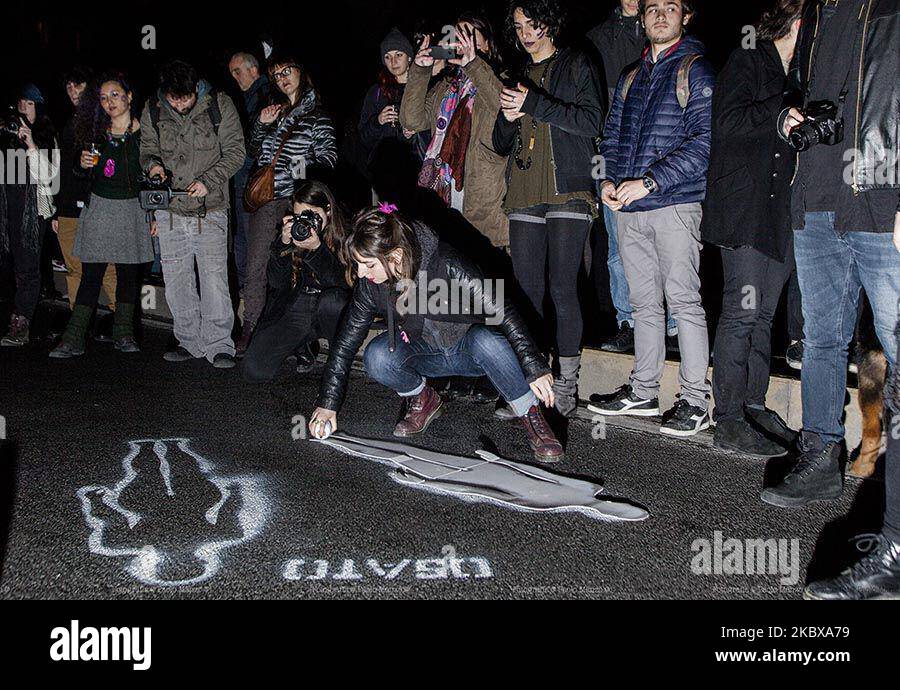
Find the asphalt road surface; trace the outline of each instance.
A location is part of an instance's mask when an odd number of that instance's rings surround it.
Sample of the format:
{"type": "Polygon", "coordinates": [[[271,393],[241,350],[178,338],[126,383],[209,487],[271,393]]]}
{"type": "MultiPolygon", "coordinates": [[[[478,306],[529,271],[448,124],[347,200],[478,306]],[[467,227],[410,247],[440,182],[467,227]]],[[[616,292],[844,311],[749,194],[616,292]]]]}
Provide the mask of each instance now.
{"type": "MultiPolygon", "coordinates": [[[[651,511],[650,519],[637,523],[603,523],[575,513],[535,514],[423,492],[391,480],[385,466],[302,439],[302,418],[311,412],[321,368],[300,376],[287,364],[271,386],[248,386],[239,370],[216,370],[204,361],[171,364],[162,359],[169,332],[147,328],[141,355],[123,356],[107,345],[92,343],[86,356],[70,361],[48,360],[46,342],[0,353],[0,407],[8,440],[2,442],[2,505],[7,518],[0,524],[1,598],[798,598],[805,581],[837,572],[858,553],[853,534],[878,531],[883,490],[879,481],[848,481],[842,500],[792,512],[760,503],[759,489],[785,471],[785,461],[765,462],[717,452],[706,437],[689,442],[668,439],[651,432],[576,420],[567,429],[567,458],[558,471],[591,479],[651,511]],[[762,564],[736,556],[753,539],[776,540],[780,555],[762,564]]],[[[455,401],[415,444],[467,456],[484,447],[505,458],[531,462],[523,434],[515,424],[494,420],[491,407],[455,401]]],[[[361,437],[388,438],[399,411],[398,398],[357,371],[339,420],[343,431],[361,437]]]]}

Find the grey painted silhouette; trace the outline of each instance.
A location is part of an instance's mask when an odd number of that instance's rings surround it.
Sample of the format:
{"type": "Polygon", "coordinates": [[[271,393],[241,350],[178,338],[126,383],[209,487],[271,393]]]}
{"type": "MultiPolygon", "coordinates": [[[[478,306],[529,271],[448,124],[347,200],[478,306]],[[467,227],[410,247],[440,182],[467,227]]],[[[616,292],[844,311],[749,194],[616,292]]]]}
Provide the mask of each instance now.
{"type": "Polygon", "coordinates": [[[622,499],[604,500],[597,497],[604,491],[602,485],[549,472],[540,468],[503,459],[486,451],[476,451],[480,458],[463,457],[413,447],[389,441],[357,438],[336,433],[325,440],[315,440],[350,455],[370,459],[392,467],[389,476],[396,481],[414,488],[453,496],[463,500],[495,503],[511,509],[540,512],[578,512],[594,519],[609,521],[639,521],[649,518],[649,512],[622,499]]]}

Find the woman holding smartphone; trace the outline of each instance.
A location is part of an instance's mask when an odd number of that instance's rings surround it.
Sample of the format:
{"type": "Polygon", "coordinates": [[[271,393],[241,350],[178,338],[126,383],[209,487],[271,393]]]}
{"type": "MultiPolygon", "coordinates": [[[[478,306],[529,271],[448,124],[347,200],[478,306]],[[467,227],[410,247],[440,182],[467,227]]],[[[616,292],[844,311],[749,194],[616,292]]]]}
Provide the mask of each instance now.
{"type": "Polygon", "coordinates": [[[351,365],[376,316],[386,316],[387,331],[374,338],[365,349],[364,362],[367,375],[398,393],[407,403],[404,416],[394,429],[394,436],[407,437],[421,433],[442,411],[442,398],[427,384],[426,377],[477,376],[487,375],[520,420],[536,461],[557,462],[563,458],[563,449],[544,418],[540,405],[553,406],[552,375],[513,305],[485,281],[479,269],[467,258],[439,240],[433,231],[422,223],[408,221],[391,205],[386,204],[359,213],[344,253],[356,282],[348,310],[331,347],[315,410],[308,427],[316,438],[325,438],[338,429],[337,414],[344,398],[351,365]],[[416,294],[419,289],[433,290],[440,284],[456,291],[457,308],[438,309],[434,295],[416,294]]]}
{"type": "Polygon", "coordinates": [[[151,234],[155,229],[139,202],[141,168],[139,163],[140,125],[131,110],[133,95],[126,77],[120,73],[108,73],[84,92],[76,114],[75,138],[82,148],[76,172],[90,178],[90,197],[79,219],[72,253],[82,261],[82,276],[72,314],[58,346],[50,352],[50,358],[65,359],[84,354],[85,338],[108,264],[116,264],[116,305],[113,327],[113,345],[122,353],[135,353],[140,351],[134,337],[133,326],[138,295],[141,265],[153,261],[151,234]]]}

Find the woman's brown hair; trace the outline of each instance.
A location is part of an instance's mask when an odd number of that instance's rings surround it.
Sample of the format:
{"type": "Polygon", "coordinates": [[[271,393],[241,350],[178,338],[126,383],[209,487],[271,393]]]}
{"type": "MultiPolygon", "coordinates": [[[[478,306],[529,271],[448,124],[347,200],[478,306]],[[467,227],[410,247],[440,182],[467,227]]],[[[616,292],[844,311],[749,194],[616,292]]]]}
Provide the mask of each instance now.
{"type": "Polygon", "coordinates": [[[774,41],[783,38],[789,34],[793,23],[801,17],[805,0],[777,0],[772,8],[764,13],[757,27],[757,34],[759,39],[774,41]]]}
{"type": "Polygon", "coordinates": [[[386,213],[377,206],[359,211],[353,222],[353,231],[347,240],[344,255],[348,261],[347,272],[348,282],[355,283],[358,279],[356,268],[356,259],[376,259],[382,264],[392,286],[404,279],[413,279],[418,272],[421,260],[421,248],[411,224],[397,211],[386,213]],[[399,270],[395,272],[387,257],[397,249],[402,249],[402,258],[399,270]]]}
{"type": "MultiPolygon", "coordinates": [[[[291,200],[291,210],[294,204],[307,204],[324,210],[326,214],[326,222],[323,227],[322,242],[346,265],[344,255],[347,231],[344,214],[333,193],[328,186],[318,181],[307,181],[296,188],[291,200]]],[[[292,288],[296,284],[302,265],[303,252],[292,252],[292,288]]],[[[351,284],[348,275],[348,284],[351,284]]]]}

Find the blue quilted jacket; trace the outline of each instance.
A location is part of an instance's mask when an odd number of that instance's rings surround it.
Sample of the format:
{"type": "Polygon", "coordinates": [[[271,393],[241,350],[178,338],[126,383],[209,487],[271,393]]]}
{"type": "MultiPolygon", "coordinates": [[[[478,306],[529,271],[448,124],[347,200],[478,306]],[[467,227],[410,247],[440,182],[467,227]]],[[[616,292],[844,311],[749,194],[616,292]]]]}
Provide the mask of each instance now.
{"type": "Polygon", "coordinates": [[[605,166],[600,182],[607,179],[617,185],[622,181],[650,176],[657,182],[659,190],[623,208],[623,212],[647,211],[678,204],[700,202],[704,199],[711,140],[711,108],[715,76],[711,65],[702,57],[694,61],[689,72],[690,97],[686,108],[682,109],[676,94],[677,74],[683,58],[688,55],[704,55],[704,44],[689,35],[671,48],[653,65],[649,51],[640,59],[640,68],[628,92],[626,102],[622,100],[623,85],[632,68],[626,68],[618,82],[613,103],[605,125],[601,151],[605,166]]]}

